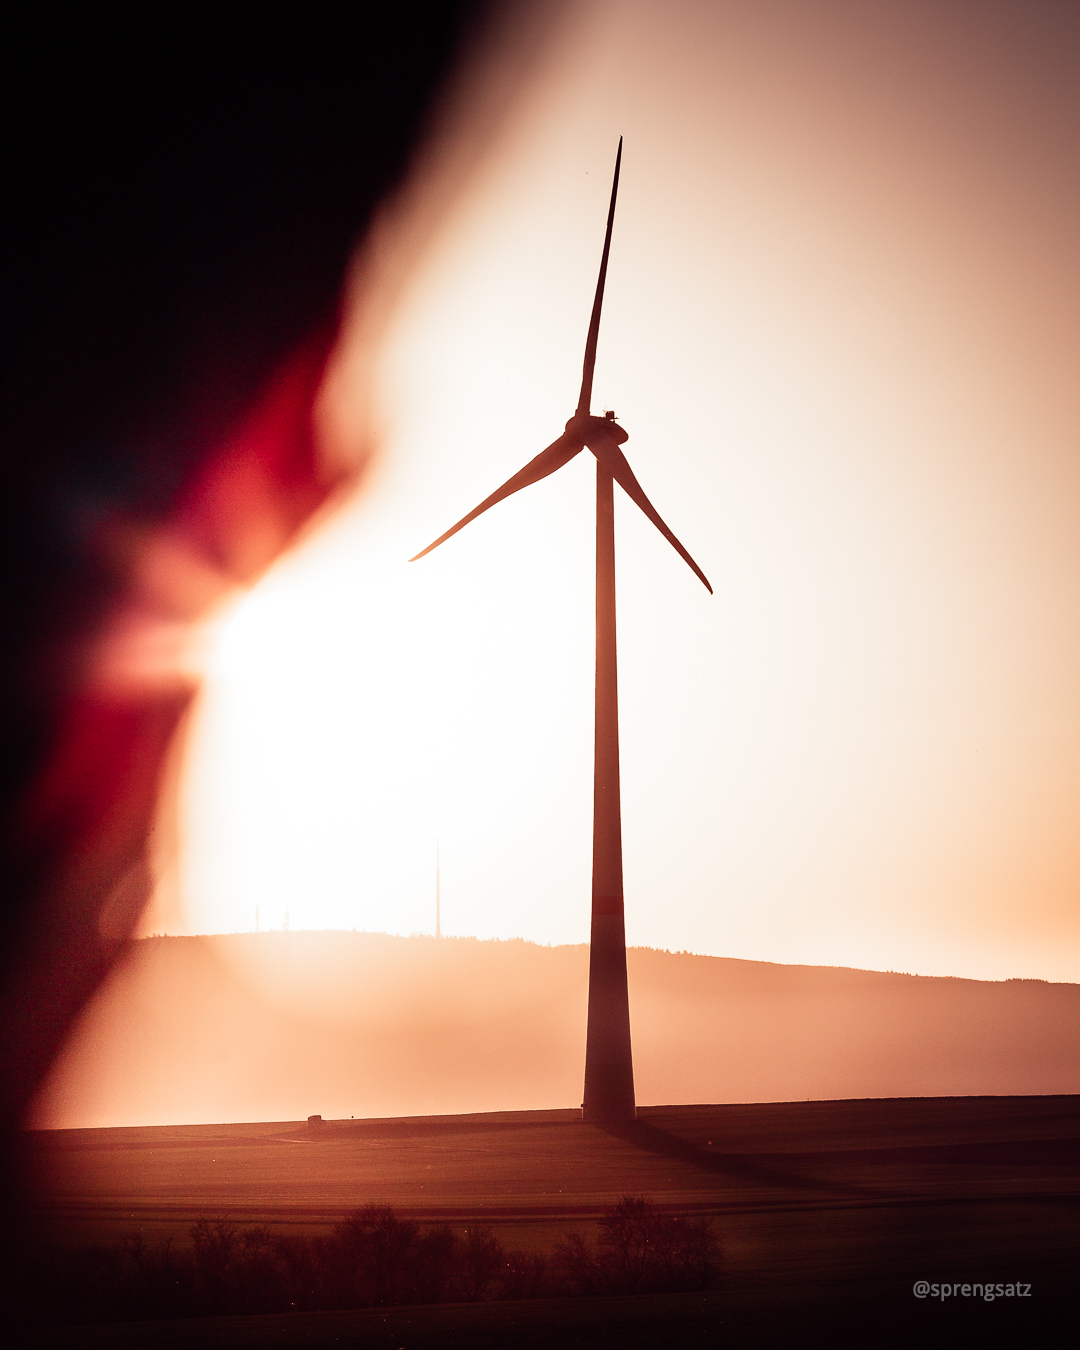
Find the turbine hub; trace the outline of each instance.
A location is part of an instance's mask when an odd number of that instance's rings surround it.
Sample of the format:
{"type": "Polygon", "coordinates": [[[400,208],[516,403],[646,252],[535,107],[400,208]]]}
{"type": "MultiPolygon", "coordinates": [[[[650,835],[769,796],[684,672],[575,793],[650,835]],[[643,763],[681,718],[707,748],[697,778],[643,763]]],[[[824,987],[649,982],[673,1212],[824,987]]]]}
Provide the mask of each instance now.
{"type": "Polygon", "coordinates": [[[620,445],[628,441],[628,433],[614,420],[614,412],[601,417],[585,414],[576,414],[567,421],[564,428],[568,435],[586,445],[590,444],[590,439],[599,435],[620,445]]]}

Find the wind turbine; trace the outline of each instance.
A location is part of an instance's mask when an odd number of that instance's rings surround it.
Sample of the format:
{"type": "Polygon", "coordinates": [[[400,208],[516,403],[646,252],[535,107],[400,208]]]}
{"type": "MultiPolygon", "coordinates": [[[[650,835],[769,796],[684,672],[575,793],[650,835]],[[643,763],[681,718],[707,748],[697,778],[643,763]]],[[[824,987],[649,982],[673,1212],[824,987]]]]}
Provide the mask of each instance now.
{"type": "Polygon", "coordinates": [[[410,561],[425,556],[498,502],[557,471],[587,447],[596,458],[596,641],[593,862],[589,992],[583,1118],[590,1121],[628,1121],[636,1118],[627,985],[623,892],[618,716],[613,483],[617,482],[713,593],[707,578],[646,497],[619,446],[629,438],[609,411],[602,418],[591,415],[593,374],[621,163],[622,141],[620,137],[600,268],[586,344],[578,406],[562,435],[474,509],[410,561]]]}

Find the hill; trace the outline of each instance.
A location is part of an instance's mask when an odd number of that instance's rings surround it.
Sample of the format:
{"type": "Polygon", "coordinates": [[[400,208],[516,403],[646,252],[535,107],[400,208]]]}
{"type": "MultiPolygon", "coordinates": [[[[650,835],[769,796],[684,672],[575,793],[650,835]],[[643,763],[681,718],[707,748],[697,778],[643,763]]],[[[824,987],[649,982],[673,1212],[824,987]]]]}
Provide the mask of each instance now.
{"type": "MultiPolygon", "coordinates": [[[[572,1107],[580,1101],[587,991],[588,947],[338,932],[296,932],[146,939],[136,942],[83,1019],[41,1099],[33,1123],[47,1128],[327,1117],[364,1117],[572,1107]]],[[[886,1097],[1076,1093],[1080,1088],[1080,986],[1025,980],[993,982],[769,963],[631,948],[627,958],[639,1103],[750,1102],[886,1097]]]]}

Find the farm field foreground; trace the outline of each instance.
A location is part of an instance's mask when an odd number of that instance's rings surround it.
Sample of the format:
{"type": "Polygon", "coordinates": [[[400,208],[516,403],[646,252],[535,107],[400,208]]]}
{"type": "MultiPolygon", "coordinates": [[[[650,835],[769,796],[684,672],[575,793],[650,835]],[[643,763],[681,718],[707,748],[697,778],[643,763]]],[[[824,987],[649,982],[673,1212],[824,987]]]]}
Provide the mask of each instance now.
{"type": "Polygon", "coordinates": [[[566,1231],[590,1228],[603,1208],[629,1192],[677,1212],[711,1217],[723,1244],[720,1287],[706,1294],[409,1308],[38,1331],[28,1343],[40,1347],[212,1346],[769,1345],[797,1332],[803,1344],[890,1344],[915,1334],[929,1343],[970,1336],[984,1344],[1030,1334],[1071,1297],[1080,1227],[1080,1096],[921,1098],[642,1108],[636,1126],[586,1126],[571,1110],[370,1120],[40,1131],[28,1136],[42,1233],[65,1243],[102,1242],[133,1232],[183,1241],[191,1221],[205,1215],[295,1232],[325,1232],[356,1206],[377,1199],[420,1221],[489,1225],[506,1245],[548,1250],[566,1231]],[[1027,1297],[918,1299],[911,1292],[915,1280],[1030,1285],[1027,1297]]]}

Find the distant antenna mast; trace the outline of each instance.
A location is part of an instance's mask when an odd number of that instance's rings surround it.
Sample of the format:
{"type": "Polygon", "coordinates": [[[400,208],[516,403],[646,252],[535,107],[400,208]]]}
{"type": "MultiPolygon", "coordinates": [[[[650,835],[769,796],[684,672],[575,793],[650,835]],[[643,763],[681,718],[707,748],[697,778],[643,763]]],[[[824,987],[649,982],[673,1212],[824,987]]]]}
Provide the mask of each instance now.
{"type": "Polygon", "coordinates": [[[257,904],[255,907],[255,930],[257,934],[260,931],[259,920],[259,907],[257,904]]]}
{"type": "Polygon", "coordinates": [[[441,938],[441,914],[440,891],[440,849],[439,840],[437,836],[436,845],[436,866],[435,887],[436,909],[436,926],[435,935],[437,939],[441,938]]]}

